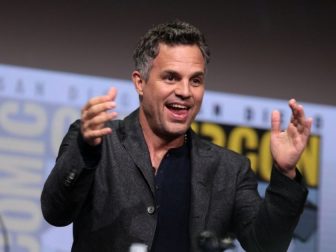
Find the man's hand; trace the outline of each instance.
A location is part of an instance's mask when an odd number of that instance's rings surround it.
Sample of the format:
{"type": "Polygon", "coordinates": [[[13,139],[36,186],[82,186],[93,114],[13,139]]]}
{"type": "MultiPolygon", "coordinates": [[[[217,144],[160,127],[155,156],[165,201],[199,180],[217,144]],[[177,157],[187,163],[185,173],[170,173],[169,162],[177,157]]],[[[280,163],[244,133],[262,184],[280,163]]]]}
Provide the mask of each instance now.
{"type": "Polygon", "coordinates": [[[112,132],[111,128],[105,127],[105,123],[116,118],[117,114],[116,112],[110,112],[107,110],[114,109],[116,106],[115,100],[117,92],[116,88],[111,88],[106,95],[102,96],[95,97],[89,100],[86,104],[81,111],[81,133],[84,139],[88,144],[92,146],[96,146],[100,144],[103,136],[111,133],[112,132]]]}
{"type": "Polygon", "coordinates": [[[289,105],[292,111],[292,115],[290,123],[285,131],[281,132],[280,126],[281,122],[280,118],[280,114],[277,110],[272,112],[271,131],[271,151],[276,167],[285,175],[293,179],[296,174],[295,168],[297,163],[307,144],[309,137],[311,129],[312,123],[312,118],[305,118],[303,106],[298,104],[294,98],[289,101],[289,105]]]}

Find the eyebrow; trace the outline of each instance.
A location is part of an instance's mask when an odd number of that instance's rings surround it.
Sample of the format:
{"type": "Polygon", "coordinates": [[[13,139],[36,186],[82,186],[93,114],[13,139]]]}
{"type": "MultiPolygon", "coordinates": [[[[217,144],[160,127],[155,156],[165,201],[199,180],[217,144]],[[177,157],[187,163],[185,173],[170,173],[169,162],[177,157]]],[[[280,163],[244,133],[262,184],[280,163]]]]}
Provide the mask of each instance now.
{"type": "Polygon", "coordinates": [[[202,71],[197,71],[199,72],[195,72],[192,76],[193,77],[200,77],[198,76],[204,77],[205,75],[206,74],[202,71]]]}
{"type": "MultiPolygon", "coordinates": [[[[171,74],[176,76],[180,76],[182,75],[178,72],[174,70],[165,70],[160,74],[164,75],[167,74],[171,74]]],[[[199,71],[194,73],[191,75],[191,78],[200,77],[200,76],[203,77],[205,76],[205,73],[203,71],[199,71]]]]}

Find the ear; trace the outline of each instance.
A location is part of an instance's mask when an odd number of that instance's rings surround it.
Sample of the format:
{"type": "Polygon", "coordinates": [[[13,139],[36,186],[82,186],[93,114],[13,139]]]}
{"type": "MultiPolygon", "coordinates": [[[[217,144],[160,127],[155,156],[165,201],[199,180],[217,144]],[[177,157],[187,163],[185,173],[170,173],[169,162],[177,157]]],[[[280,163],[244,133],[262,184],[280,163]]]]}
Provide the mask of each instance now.
{"type": "Polygon", "coordinates": [[[140,72],[138,71],[133,71],[132,76],[132,80],[135,86],[137,93],[142,96],[143,94],[143,90],[145,82],[144,81],[141,76],[140,72]]]}

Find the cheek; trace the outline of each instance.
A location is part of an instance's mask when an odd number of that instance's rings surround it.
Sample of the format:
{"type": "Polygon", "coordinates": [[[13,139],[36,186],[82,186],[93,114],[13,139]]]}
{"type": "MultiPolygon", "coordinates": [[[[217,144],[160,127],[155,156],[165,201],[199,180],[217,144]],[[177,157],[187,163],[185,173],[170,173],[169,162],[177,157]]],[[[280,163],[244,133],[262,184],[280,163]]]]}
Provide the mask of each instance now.
{"type": "Polygon", "coordinates": [[[195,103],[199,106],[201,105],[204,93],[204,91],[202,92],[198,92],[194,95],[195,103]]]}
{"type": "Polygon", "coordinates": [[[151,112],[153,115],[159,113],[163,110],[164,106],[163,103],[163,99],[156,93],[152,92],[147,94],[145,99],[143,100],[143,104],[147,109],[147,111],[151,111],[151,112]]]}

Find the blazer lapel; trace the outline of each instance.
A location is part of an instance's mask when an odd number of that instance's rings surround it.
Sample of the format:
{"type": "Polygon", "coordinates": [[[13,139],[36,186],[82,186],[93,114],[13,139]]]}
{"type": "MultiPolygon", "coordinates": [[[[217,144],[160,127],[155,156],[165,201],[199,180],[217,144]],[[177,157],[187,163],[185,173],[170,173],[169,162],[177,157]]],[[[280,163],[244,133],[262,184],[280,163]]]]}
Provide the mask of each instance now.
{"type": "Polygon", "coordinates": [[[141,128],[138,118],[138,109],[126,117],[123,123],[125,127],[121,127],[122,131],[123,137],[122,143],[128,152],[132,159],[135,164],[139,169],[151,190],[153,195],[155,194],[154,181],[154,174],[152,170],[152,167],[149,153],[141,128]]]}
{"type": "Polygon", "coordinates": [[[212,185],[213,178],[215,171],[217,167],[216,162],[217,159],[212,155],[211,149],[211,145],[205,143],[193,132],[191,132],[192,138],[191,161],[192,159],[191,182],[191,200],[190,223],[190,232],[193,246],[197,246],[195,244],[197,237],[200,233],[206,229],[206,218],[209,208],[212,185]]]}

